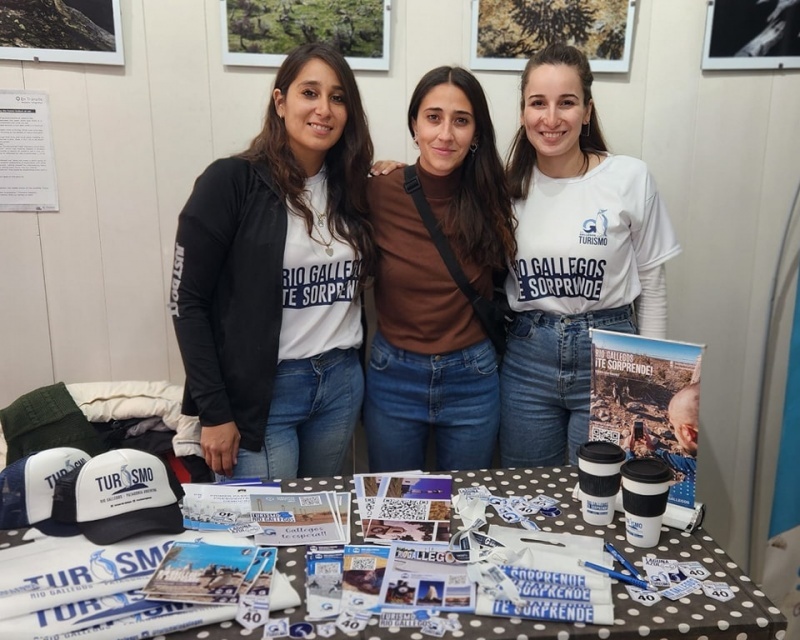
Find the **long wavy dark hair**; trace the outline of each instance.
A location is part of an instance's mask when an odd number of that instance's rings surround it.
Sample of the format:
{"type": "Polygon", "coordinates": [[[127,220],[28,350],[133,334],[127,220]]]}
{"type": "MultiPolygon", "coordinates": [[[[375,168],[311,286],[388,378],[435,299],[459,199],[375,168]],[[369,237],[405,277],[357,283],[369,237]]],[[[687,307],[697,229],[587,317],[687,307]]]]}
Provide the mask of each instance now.
{"type": "MultiPolygon", "coordinates": [[[[369,132],[367,118],[353,72],[344,58],[336,49],[326,43],[307,43],[290,51],[277,73],[273,87],[285,95],[305,65],[312,59],[319,59],[333,70],[344,90],[344,100],[347,112],[347,120],[341,137],[325,156],[328,197],[327,211],[329,231],[352,246],[361,260],[360,278],[363,283],[368,276],[374,274],[377,258],[366,195],[367,179],[373,156],[373,146],[369,132]]],[[[269,99],[263,128],[239,157],[266,164],[279,191],[304,218],[310,235],[315,217],[303,195],[307,177],[291,150],[284,120],[279,117],[274,99],[269,99]]]]}
{"type": "MultiPolygon", "coordinates": [[[[521,81],[521,112],[525,107],[525,92],[531,71],[542,65],[565,65],[575,69],[580,79],[584,95],[583,104],[587,107],[592,99],[591,87],[593,82],[593,77],[588,60],[584,54],[575,47],[561,43],[553,43],[546,46],[530,58],[522,74],[521,81]]],[[[512,198],[526,198],[529,191],[536,159],[536,150],[527,137],[524,125],[520,125],[510,149],[507,165],[507,173],[512,198]]],[[[583,156],[582,174],[589,169],[591,155],[607,152],[608,148],[601,129],[596,104],[592,103],[592,108],[590,116],[588,136],[579,135],[579,143],[583,156]]]]}
{"type": "Polygon", "coordinates": [[[468,153],[464,161],[461,187],[455,195],[444,223],[446,229],[450,232],[456,253],[460,258],[501,269],[505,268],[506,259],[513,260],[516,253],[515,225],[510,196],[501,159],[497,151],[495,133],[484,91],[476,78],[468,71],[460,67],[441,66],[424,74],[413,92],[408,109],[408,127],[412,137],[421,104],[427,94],[439,85],[450,84],[462,90],[471,104],[475,120],[477,149],[468,153]]]}

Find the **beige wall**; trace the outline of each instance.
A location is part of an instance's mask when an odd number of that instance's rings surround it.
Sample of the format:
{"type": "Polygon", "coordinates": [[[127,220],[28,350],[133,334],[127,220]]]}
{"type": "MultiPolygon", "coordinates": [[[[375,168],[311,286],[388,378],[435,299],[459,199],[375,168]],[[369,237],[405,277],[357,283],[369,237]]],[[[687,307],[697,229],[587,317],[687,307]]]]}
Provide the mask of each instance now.
{"type": "MultiPolygon", "coordinates": [[[[0,88],[46,90],[50,97],[61,206],[60,213],[0,213],[0,407],[35,387],[53,383],[133,379],[183,379],[183,372],[165,307],[176,218],[196,176],[212,159],[241,149],[259,128],[274,70],[221,66],[219,0],[122,0],[126,67],[0,61],[0,88]]],[[[786,327],[793,304],[792,287],[781,280],[778,342],[769,349],[779,354],[772,375],[766,425],[769,430],[756,463],[755,448],[760,372],[765,353],[766,309],[783,222],[799,177],[796,150],[800,137],[800,72],[700,72],[706,3],[699,0],[649,0],[638,5],[630,74],[598,76],[594,97],[614,151],[642,157],[654,172],[683,244],[684,254],[669,264],[670,338],[708,344],[703,374],[700,498],[708,504],[707,528],[743,565],[747,560],[752,518],[756,519],[753,549],[763,548],[785,372],[786,327]],[[755,481],[761,482],[755,514],[749,508],[755,481]]],[[[378,158],[414,159],[405,126],[405,107],[411,90],[422,73],[439,64],[468,64],[471,1],[463,0],[394,0],[390,72],[357,72],[370,118],[378,158]]],[[[481,71],[478,75],[489,95],[503,154],[517,123],[517,73],[481,71]]]]}

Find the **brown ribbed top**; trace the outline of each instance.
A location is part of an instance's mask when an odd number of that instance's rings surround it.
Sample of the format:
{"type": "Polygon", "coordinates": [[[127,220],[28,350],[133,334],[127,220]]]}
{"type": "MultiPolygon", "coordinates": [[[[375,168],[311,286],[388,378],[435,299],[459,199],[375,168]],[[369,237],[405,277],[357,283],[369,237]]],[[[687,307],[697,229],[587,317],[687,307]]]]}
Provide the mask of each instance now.
{"type": "MultiPolygon", "coordinates": [[[[396,170],[387,176],[377,176],[369,180],[368,194],[377,242],[381,255],[376,282],[375,297],[379,329],[386,339],[396,347],[423,354],[446,353],[470,346],[484,339],[486,335],[469,302],[452,279],[411,198],[404,190],[404,171],[396,170]]],[[[418,161],[416,167],[422,189],[437,220],[442,220],[461,181],[461,170],[443,178],[424,172],[418,161]]],[[[460,264],[472,286],[484,296],[490,296],[492,288],[492,269],[468,262],[460,264]]]]}

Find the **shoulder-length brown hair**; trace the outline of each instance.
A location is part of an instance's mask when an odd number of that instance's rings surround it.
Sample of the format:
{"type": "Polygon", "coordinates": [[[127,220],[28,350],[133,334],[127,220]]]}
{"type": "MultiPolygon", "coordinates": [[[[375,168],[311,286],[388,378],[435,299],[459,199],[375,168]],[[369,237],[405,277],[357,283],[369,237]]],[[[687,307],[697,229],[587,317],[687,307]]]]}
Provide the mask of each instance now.
{"type": "MultiPolygon", "coordinates": [[[[327,177],[329,230],[354,248],[362,262],[361,280],[374,273],[377,257],[373,240],[366,193],[367,179],[373,156],[373,145],[370,137],[367,120],[354,74],[343,56],[333,47],[324,43],[307,43],[290,51],[277,73],[273,87],[285,95],[305,65],[312,59],[319,59],[334,71],[343,89],[347,120],[341,137],[327,153],[324,161],[327,177]]],[[[310,235],[314,218],[303,196],[306,175],[291,150],[284,121],[279,117],[274,100],[270,98],[262,130],[239,156],[252,162],[260,162],[266,164],[279,191],[304,218],[310,235]]]]}

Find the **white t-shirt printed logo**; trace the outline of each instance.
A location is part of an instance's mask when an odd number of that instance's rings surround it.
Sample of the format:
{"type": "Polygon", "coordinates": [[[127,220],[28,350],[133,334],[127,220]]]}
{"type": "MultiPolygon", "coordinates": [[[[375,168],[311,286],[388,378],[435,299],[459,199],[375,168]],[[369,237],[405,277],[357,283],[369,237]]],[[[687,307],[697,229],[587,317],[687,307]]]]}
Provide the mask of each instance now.
{"type": "MultiPolygon", "coordinates": [[[[353,247],[340,238],[331,236],[326,219],[321,226],[315,224],[311,237],[304,218],[292,212],[289,208],[281,285],[283,290],[283,313],[279,344],[279,361],[308,358],[335,348],[346,349],[359,346],[362,342],[361,309],[359,294],[359,276],[362,264],[353,247]]],[[[320,173],[307,179],[305,187],[311,208],[316,212],[327,212],[327,183],[324,168],[320,173]]]]}
{"type": "Polygon", "coordinates": [[[352,301],[356,293],[361,266],[361,260],[353,259],[333,263],[289,268],[283,268],[283,308],[301,309],[314,306],[330,305],[340,301],[352,301]]]}
{"type": "Polygon", "coordinates": [[[599,209],[595,217],[586,219],[583,223],[582,228],[582,233],[579,234],[579,243],[589,245],[602,245],[606,246],[608,243],[607,233],[608,225],[608,219],[605,214],[608,209],[599,209]]]}
{"type": "Polygon", "coordinates": [[[601,296],[606,260],[579,258],[554,258],[534,259],[518,259],[515,267],[519,288],[518,301],[530,301],[548,297],[581,297],[587,300],[599,300],[601,296]]]}
{"type": "Polygon", "coordinates": [[[609,155],[599,165],[582,176],[571,178],[550,178],[535,168],[529,197],[516,203],[518,254],[506,281],[506,292],[511,309],[520,312],[535,310],[568,315],[629,305],[641,292],[638,270],[651,269],[679,253],[680,248],[666,210],[645,164],[636,158],[609,155]]]}
{"type": "MultiPolygon", "coordinates": [[[[536,300],[548,296],[578,298],[589,300],[600,300],[606,261],[599,258],[553,258],[517,260],[517,272],[519,284],[520,301],[536,300]]],[[[608,227],[607,209],[600,208],[595,216],[583,221],[578,238],[579,245],[608,245],[607,231],[608,227]]]]}

